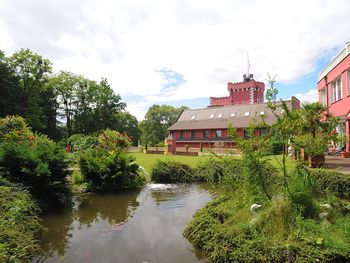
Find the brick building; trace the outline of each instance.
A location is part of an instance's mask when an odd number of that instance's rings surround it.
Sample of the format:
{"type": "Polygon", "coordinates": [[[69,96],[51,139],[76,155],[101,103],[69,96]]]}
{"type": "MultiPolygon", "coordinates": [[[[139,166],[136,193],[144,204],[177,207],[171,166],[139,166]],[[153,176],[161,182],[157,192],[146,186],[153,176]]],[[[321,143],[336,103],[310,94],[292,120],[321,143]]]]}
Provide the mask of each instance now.
{"type": "MultiPolygon", "coordinates": [[[[337,130],[339,134],[349,138],[350,134],[350,42],[348,42],[343,50],[323,69],[319,75],[318,82],[319,102],[329,107],[329,113],[336,117],[338,117],[340,121],[337,127],[337,130]]],[[[345,146],[347,151],[350,152],[350,144],[348,139],[345,146]]]]}
{"type": "MultiPolygon", "coordinates": [[[[264,122],[269,125],[275,123],[276,118],[271,111],[263,101],[265,87],[264,83],[255,81],[252,74],[249,75],[244,75],[243,82],[235,83],[228,83],[229,96],[218,98],[210,97],[210,104],[207,108],[197,109],[188,109],[183,111],[176,122],[168,128],[168,133],[167,142],[169,146],[169,152],[175,152],[177,147],[181,148],[187,145],[191,148],[200,148],[200,144],[204,148],[212,148],[220,146],[233,146],[234,142],[229,138],[228,129],[229,125],[236,128],[239,135],[246,138],[248,135],[247,129],[252,122],[258,123],[262,123],[262,115],[264,115],[264,122]]],[[[287,101],[287,106],[291,109],[295,109],[300,108],[300,101],[293,97],[291,100],[287,101]]],[[[257,135],[263,134],[267,129],[263,127],[255,131],[257,135]]]]}

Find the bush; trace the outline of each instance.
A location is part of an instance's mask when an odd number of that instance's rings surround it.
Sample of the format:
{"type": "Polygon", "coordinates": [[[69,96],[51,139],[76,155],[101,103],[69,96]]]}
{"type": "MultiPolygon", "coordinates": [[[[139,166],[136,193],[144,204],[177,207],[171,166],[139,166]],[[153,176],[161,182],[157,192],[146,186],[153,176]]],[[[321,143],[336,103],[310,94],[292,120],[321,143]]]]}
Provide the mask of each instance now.
{"type": "Polygon", "coordinates": [[[4,118],[0,118],[0,143],[6,141],[21,141],[27,137],[27,136],[31,136],[33,135],[23,118],[19,116],[8,116],[4,118]]]}
{"type": "Polygon", "coordinates": [[[339,172],[322,169],[309,169],[310,177],[313,182],[315,191],[318,196],[330,194],[333,194],[340,198],[350,199],[350,176],[346,174],[339,173],[339,172]]]}
{"type": "Polygon", "coordinates": [[[152,169],[151,176],[151,180],[157,183],[183,183],[190,182],[201,181],[204,179],[198,176],[197,176],[194,170],[188,165],[173,161],[159,161],[159,159],[152,169]]]}
{"type": "Polygon", "coordinates": [[[71,146],[71,148],[73,152],[77,152],[84,151],[88,149],[93,148],[98,145],[98,138],[94,136],[85,135],[81,134],[75,134],[71,136],[70,136],[67,141],[71,146]]]}
{"type": "Polygon", "coordinates": [[[15,140],[8,138],[0,145],[0,168],[2,171],[2,176],[9,181],[20,184],[27,188],[35,197],[43,201],[59,201],[63,202],[69,194],[68,188],[66,184],[66,175],[65,170],[67,167],[65,151],[57,146],[57,144],[43,135],[31,135],[26,137],[21,136],[15,140]]]}
{"type": "Polygon", "coordinates": [[[12,187],[0,186],[0,262],[31,262],[32,258],[41,253],[41,251],[38,236],[43,229],[40,223],[41,221],[39,217],[38,218],[39,209],[27,191],[12,187]]]}
{"type": "Polygon", "coordinates": [[[103,191],[134,188],[139,186],[145,183],[145,176],[137,174],[139,166],[134,162],[134,158],[121,150],[117,151],[107,151],[100,148],[86,150],[86,152],[81,154],[79,164],[82,172],[89,186],[92,191],[103,191]]]}
{"type": "Polygon", "coordinates": [[[225,162],[221,159],[214,157],[209,157],[211,158],[206,159],[199,164],[196,170],[197,175],[203,177],[209,182],[213,183],[217,183],[220,181],[224,174],[225,166],[225,162]]]}
{"type": "Polygon", "coordinates": [[[131,138],[126,134],[128,133],[120,133],[117,131],[109,129],[105,129],[100,135],[98,139],[100,147],[107,150],[125,149],[128,148],[131,144],[131,138]]]}

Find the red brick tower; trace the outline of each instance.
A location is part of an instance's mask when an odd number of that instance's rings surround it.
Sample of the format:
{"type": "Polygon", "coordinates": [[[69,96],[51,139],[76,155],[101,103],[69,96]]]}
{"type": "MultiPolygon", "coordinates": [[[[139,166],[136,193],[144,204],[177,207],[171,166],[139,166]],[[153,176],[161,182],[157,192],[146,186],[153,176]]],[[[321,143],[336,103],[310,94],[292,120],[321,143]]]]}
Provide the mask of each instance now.
{"type": "Polygon", "coordinates": [[[265,84],[262,82],[258,82],[253,79],[253,74],[243,74],[243,82],[231,83],[229,81],[228,86],[229,96],[225,97],[210,97],[210,103],[209,107],[222,106],[240,104],[247,104],[260,103],[264,101],[264,96],[265,84]]]}

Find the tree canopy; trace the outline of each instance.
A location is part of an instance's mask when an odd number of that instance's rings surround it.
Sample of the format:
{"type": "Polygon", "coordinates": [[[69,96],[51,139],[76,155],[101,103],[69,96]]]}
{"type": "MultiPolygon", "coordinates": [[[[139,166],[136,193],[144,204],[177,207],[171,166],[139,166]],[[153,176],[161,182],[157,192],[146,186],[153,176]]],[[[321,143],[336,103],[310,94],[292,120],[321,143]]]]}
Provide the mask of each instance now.
{"type": "Polygon", "coordinates": [[[175,122],[182,111],[188,107],[182,106],[178,108],[168,105],[152,105],[148,110],[143,121],[140,122],[140,128],[142,131],[142,139],[145,144],[155,145],[164,141],[167,135],[167,129],[175,122]]]}
{"type": "Polygon", "coordinates": [[[127,132],[137,140],[140,135],[137,119],[129,113],[124,111],[126,103],[122,102],[120,95],[115,93],[107,80],[103,78],[98,82],[70,72],[62,71],[52,75],[52,63],[47,59],[28,49],[22,49],[8,57],[0,50],[0,118],[9,115],[19,115],[24,117],[34,131],[48,135],[51,139],[60,140],[63,136],[67,138],[74,134],[93,134],[108,128],[115,129],[121,132],[127,132]]]}

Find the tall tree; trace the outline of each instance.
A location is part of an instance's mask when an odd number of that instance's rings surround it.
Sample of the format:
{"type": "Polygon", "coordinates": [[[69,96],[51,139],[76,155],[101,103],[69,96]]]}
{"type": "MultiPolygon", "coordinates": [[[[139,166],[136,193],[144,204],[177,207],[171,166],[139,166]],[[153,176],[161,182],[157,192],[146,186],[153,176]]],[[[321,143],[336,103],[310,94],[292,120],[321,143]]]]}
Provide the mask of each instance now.
{"type": "Polygon", "coordinates": [[[11,115],[20,114],[23,107],[22,97],[22,93],[21,89],[19,85],[19,79],[15,76],[15,72],[10,66],[6,58],[4,53],[0,50],[0,95],[1,93],[0,100],[0,117],[4,117],[7,115],[11,115]]]}
{"type": "Polygon", "coordinates": [[[28,119],[33,129],[39,131],[44,131],[46,127],[42,117],[47,113],[39,105],[46,99],[42,95],[47,87],[46,85],[52,70],[52,64],[48,59],[44,59],[41,55],[35,53],[28,49],[22,49],[6,59],[9,66],[13,71],[13,74],[18,78],[18,84],[21,89],[20,95],[22,103],[21,106],[20,113],[28,119]]]}
{"type": "Polygon", "coordinates": [[[177,108],[167,105],[152,105],[148,110],[143,121],[140,122],[140,128],[142,132],[142,139],[144,143],[148,143],[154,145],[160,142],[164,141],[167,135],[167,129],[175,122],[182,111],[188,107],[184,106],[177,108]]]}
{"type": "Polygon", "coordinates": [[[50,86],[54,89],[57,96],[58,101],[59,105],[59,115],[66,123],[68,138],[73,134],[73,120],[76,110],[75,106],[76,100],[76,89],[80,86],[82,81],[82,77],[74,74],[70,72],[62,71],[50,79],[50,86]]]}

